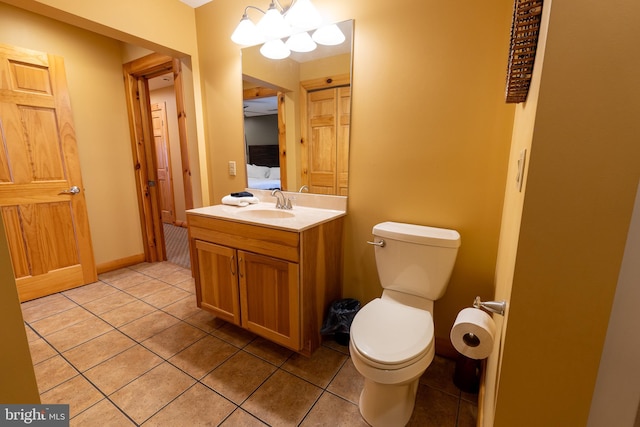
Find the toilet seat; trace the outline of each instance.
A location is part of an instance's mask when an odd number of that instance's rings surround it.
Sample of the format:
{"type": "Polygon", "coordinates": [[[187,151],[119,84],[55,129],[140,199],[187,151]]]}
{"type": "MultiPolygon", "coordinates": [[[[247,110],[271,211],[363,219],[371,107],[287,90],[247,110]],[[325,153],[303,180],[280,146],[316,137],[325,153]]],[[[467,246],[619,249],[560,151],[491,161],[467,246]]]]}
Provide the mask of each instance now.
{"type": "Polygon", "coordinates": [[[363,362],[380,369],[398,369],[410,365],[423,357],[432,348],[434,330],[432,317],[430,312],[403,305],[393,301],[377,298],[367,304],[358,312],[353,321],[350,332],[352,344],[363,358],[363,362]]]}

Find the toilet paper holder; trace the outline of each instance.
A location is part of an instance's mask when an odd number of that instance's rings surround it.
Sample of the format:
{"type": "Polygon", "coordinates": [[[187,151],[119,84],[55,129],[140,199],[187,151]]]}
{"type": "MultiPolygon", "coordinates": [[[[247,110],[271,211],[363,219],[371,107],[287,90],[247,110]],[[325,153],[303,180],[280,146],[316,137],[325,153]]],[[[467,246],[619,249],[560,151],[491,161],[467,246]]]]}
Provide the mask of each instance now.
{"type": "Polygon", "coordinates": [[[473,307],[479,309],[481,308],[490,312],[498,314],[504,316],[506,308],[506,301],[484,301],[486,302],[481,301],[480,297],[476,295],[475,301],[474,299],[473,307]]]}

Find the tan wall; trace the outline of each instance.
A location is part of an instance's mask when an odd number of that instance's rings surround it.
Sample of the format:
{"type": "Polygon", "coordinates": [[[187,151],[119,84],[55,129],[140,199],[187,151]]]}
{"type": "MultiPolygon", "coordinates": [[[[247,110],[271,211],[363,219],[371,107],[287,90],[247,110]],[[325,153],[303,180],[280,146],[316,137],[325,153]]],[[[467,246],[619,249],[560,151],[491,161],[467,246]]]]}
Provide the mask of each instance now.
{"type": "MultiPolygon", "coordinates": [[[[372,250],[365,242],[369,240],[372,226],[381,221],[390,220],[453,228],[462,234],[462,246],[447,294],[435,305],[436,336],[446,341],[457,312],[472,303],[475,295],[492,298],[494,273],[514,107],[504,104],[505,70],[512,2],[504,0],[490,4],[467,4],[464,8],[449,2],[395,2],[390,9],[389,2],[316,0],[316,6],[335,20],[355,19],[349,204],[345,240],[345,295],[367,301],[381,294],[372,250]]],[[[226,175],[226,162],[243,158],[242,135],[240,49],[228,39],[243,12],[244,5],[232,0],[217,0],[196,10],[198,39],[210,41],[200,45],[202,76],[206,88],[208,157],[212,174],[212,193],[214,201],[237,188],[237,183],[226,175]]]]}
{"type": "Polygon", "coordinates": [[[483,425],[508,426],[586,426],[623,253],[640,173],[640,108],[637,75],[640,59],[628,53],[637,50],[640,28],[636,25],[640,4],[630,1],[585,3],[577,1],[544,2],[551,10],[543,67],[535,72],[540,82],[535,116],[516,124],[514,143],[520,130],[530,134],[531,153],[524,200],[508,197],[504,217],[520,218],[520,224],[503,225],[503,234],[519,233],[516,258],[501,249],[498,263],[505,272],[512,267],[512,285],[504,275],[505,295],[510,294],[510,305],[498,382],[495,421],[483,425]]]}

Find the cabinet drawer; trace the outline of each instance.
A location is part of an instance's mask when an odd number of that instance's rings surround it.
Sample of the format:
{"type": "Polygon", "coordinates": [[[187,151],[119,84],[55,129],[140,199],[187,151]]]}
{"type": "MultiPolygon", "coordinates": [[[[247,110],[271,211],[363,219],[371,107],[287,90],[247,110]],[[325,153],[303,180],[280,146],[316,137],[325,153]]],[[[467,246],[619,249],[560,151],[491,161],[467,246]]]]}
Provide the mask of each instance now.
{"type": "Polygon", "coordinates": [[[299,233],[230,221],[195,215],[187,214],[188,219],[190,238],[203,240],[227,246],[293,262],[299,262],[299,233]]]}

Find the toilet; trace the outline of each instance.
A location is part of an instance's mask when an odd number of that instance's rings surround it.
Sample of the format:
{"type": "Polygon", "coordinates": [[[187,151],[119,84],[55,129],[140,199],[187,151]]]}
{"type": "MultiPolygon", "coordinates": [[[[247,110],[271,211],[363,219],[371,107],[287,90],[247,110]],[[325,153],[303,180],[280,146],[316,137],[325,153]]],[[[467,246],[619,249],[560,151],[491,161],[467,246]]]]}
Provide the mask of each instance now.
{"type": "Polygon", "coordinates": [[[433,305],[445,292],[455,261],[460,243],[460,234],[454,230],[393,222],[384,222],[373,226],[374,241],[369,243],[375,246],[375,258],[379,277],[383,290],[382,295],[368,303],[356,314],[351,326],[349,349],[354,366],[365,379],[359,402],[360,412],[366,422],[372,426],[403,426],[407,424],[413,412],[419,379],[433,360],[435,352],[434,343],[433,305]]]}

